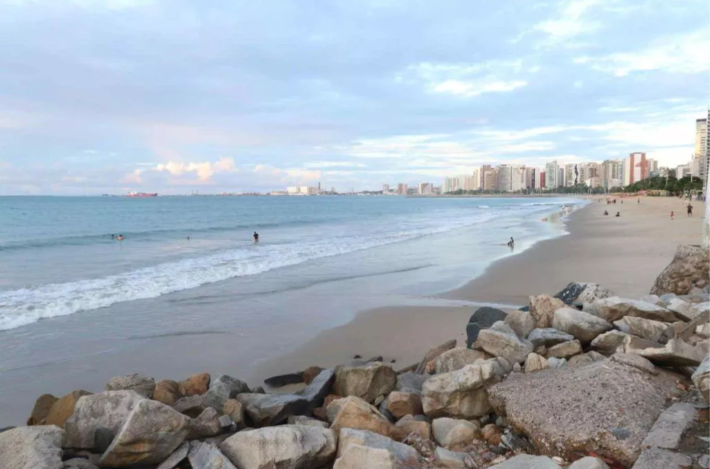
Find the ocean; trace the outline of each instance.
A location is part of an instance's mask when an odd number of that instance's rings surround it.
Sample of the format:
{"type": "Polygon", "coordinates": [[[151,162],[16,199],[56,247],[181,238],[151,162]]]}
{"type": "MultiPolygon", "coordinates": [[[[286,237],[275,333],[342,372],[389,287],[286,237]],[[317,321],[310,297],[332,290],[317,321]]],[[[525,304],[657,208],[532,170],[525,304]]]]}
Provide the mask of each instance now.
{"type": "Polygon", "coordinates": [[[120,197],[0,197],[0,395],[13,395],[23,406],[0,408],[0,426],[14,424],[31,410],[33,400],[45,391],[57,394],[83,386],[91,388],[114,375],[138,372],[172,378],[202,370],[207,362],[225,366],[240,360],[250,363],[270,354],[284,353],[321,330],[348,322],[359,310],[388,305],[436,301],[436,294],[459,286],[483,272],[494,260],[523,251],[538,241],[564,235],[563,209],[584,203],[574,198],[411,198],[379,196],[318,197],[161,197],[144,199],[120,197]],[[512,251],[505,244],[511,236],[517,241],[512,251]],[[251,238],[255,230],[261,235],[258,245],[251,238]],[[123,242],[111,237],[124,235],[123,242]]]}

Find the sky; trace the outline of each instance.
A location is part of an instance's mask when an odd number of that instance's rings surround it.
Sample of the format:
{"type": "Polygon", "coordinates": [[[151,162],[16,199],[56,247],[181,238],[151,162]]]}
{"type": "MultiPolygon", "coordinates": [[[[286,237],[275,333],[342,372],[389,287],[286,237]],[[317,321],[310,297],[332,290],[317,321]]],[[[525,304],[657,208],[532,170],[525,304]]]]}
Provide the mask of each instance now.
{"type": "Polygon", "coordinates": [[[94,195],[146,191],[173,194],[283,190],[288,186],[317,184],[342,190],[381,189],[382,184],[432,182],[438,185],[445,176],[467,173],[480,164],[523,164],[539,166],[552,159],[567,163],[621,158],[642,150],[666,167],[686,163],[693,152],[696,119],[707,115],[710,81],[710,8],[706,0],[575,0],[557,1],[511,0],[496,2],[476,0],[192,0],[0,0],[0,194],[94,195]]]}

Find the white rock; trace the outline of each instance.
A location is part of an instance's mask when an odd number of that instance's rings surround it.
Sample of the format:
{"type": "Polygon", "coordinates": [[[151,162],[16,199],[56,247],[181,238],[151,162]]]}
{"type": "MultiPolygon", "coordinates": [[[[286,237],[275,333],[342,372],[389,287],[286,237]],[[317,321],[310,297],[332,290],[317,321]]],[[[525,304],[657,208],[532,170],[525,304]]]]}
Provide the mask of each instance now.
{"type": "Polygon", "coordinates": [[[0,469],[62,469],[62,453],[61,444],[64,431],[55,425],[44,426],[19,427],[0,433],[0,469]]]}
{"type": "Polygon", "coordinates": [[[350,445],[336,461],[332,469],[397,469],[397,460],[391,453],[383,449],[372,448],[360,445],[350,445]]]}
{"type": "Polygon", "coordinates": [[[590,342],[599,335],[613,328],[613,325],[602,319],[592,315],[569,307],[565,307],[555,311],[553,319],[553,327],[562,331],[570,334],[580,341],[583,345],[590,342]]]}
{"type": "Polygon", "coordinates": [[[432,421],[432,429],[435,441],[440,445],[451,450],[458,449],[462,449],[471,444],[479,431],[480,427],[469,421],[449,418],[439,418],[432,421]]]}
{"type": "Polygon", "coordinates": [[[521,340],[513,330],[503,322],[499,321],[494,324],[491,328],[487,329],[481,330],[476,341],[477,346],[494,356],[498,357],[502,357],[512,364],[523,362],[529,353],[533,351],[533,347],[532,343],[526,340],[521,340]]]}

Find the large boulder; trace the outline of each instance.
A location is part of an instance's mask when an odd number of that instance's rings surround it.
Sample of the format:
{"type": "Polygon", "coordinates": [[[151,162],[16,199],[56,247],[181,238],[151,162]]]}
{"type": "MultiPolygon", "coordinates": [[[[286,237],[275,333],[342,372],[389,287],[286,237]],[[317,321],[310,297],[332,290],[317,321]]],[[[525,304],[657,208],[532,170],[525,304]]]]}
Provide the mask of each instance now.
{"type": "Polygon", "coordinates": [[[543,370],[550,368],[545,358],[535,353],[530,353],[525,361],[524,369],[525,373],[529,373],[543,370]]]}
{"type": "Polygon", "coordinates": [[[699,246],[681,245],[677,249],[673,260],[657,278],[650,292],[660,296],[669,293],[673,293],[677,295],[683,295],[687,294],[694,288],[703,288],[707,286],[710,275],[710,253],[707,248],[703,248],[699,246]]]}
{"type": "Polygon", "coordinates": [[[290,416],[286,422],[290,425],[315,426],[323,428],[327,428],[329,427],[328,423],[310,417],[304,416],[290,416]]]}
{"type": "Polygon", "coordinates": [[[383,396],[389,394],[395,387],[397,380],[397,376],[395,372],[391,367],[380,362],[374,362],[358,365],[344,365],[337,368],[335,374],[335,381],[333,387],[333,392],[338,395],[343,396],[355,396],[371,403],[379,396],[383,396]]]}
{"type": "Polygon", "coordinates": [[[497,358],[476,363],[453,372],[436,375],[427,380],[423,385],[422,402],[425,414],[430,417],[442,417],[446,416],[464,418],[482,417],[490,412],[490,406],[488,402],[487,386],[498,381],[511,370],[511,364],[503,359],[497,358]]]}
{"type": "Polygon", "coordinates": [[[316,469],[324,467],[332,462],[336,452],[336,435],[332,430],[311,426],[284,425],[240,432],[230,437],[221,444],[220,449],[238,469],[316,469]]]}
{"type": "Polygon", "coordinates": [[[190,440],[212,437],[221,434],[225,429],[220,421],[220,414],[214,409],[210,407],[206,409],[197,417],[189,421],[189,432],[186,439],[190,440]]]}
{"type": "Polygon", "coordinates": [[[192,469],[236,469],[229,459],[213,444],[204,442],[195,441],[191,443],[188,458],[192,469]]]}
{"type": "Polygon", "coordinates": [[[531,331],[537,327],[537,320],[530,312],[518,310],[509,311],[504,321],[521,339],[525,339],[531,331]]]}
{"type": "Polygon", "coordinates": [[[594,339],[590,344],[591,348],[605,355],[610,355],[616,352],[619,347],[623,347],[624,339],[630,335],[622,331],[612,330],[611,331],[601,334],[594,339]]]}
{"type": "Polygon", "coordinates": [[[533,347],[532,343],[524,339],[520,339],[514,331],[503,322],[496,322],[491,328],[480,331],[476,345],[495,357],[502,357],[512,364],[523,362],[526,356],[533,351],[533,347]]]}
{"type": "Polygon", "coordinates": [[[553,319],[553,327],[559,330],[567,333],[573,336],[583,344],[589,343],[599,335],[612,329],[613,325],[602,319],[592,315],[569,307],[565,307],[555,311],[553,319]]]}
{"type": "Polygon", "coordinates": [[[477,360],[490,358],[490,356],[484,352],[465,348],[455,348],[441,354],[441,355],[434,360],[434,366],[436,374],[451,372],[462,368],[467,365],[472,364],[477,360]]]}
{"type": "Polygon", "coordinates": [[[480,432],[480,426],[469,421],[449,418],[444,417],[432,420],[432,428],[435,441],[440,445],[448,449],[453,450],[462,449],[471,444],[480,432]]]}
{"type": "Polygon", "coordinates": [[[416,373],[411,372],[407,372],[398,375],[396,384],[395,389],[397,391],[413,393],[417,393],[421,394],[422,390],[423,383],[428,379],[428,376],[416,373]]]}
{"type": "Polygon", "coordinates": [[[327,407],[327,413],[328,421],[331,422],[331,429],[337,432],[342,428],[350,428],[366,430],[386,436],[390,436],[393,428],[391,422],[374,407],[358,397],[350,396],[351,397],[333,400],[327,407]]]}
{"type": "Polygon", "coordinates": [[[566,304],[561,300],[547,295],[539,295],[537,296],[530,296],[529,301],[529,311],[532,317],[535,319],[537,328],[547,328],[551,327],[553,317],[556,310],[565,307],[566,304]]]}
{"type": "Polygon", "coordinates": [[[504,381],[489,387],[489,400],[498,415],[505,415],[509,424],[526,434],[541,454],[564,457],[576,451],[593,452],[616,459],[626,465],[631,465],[640,454],[642,441],[664,408],[667,400],[676,393],[675,377],[667,372],[655,376],[641,372],[632,372],[633,368],[621,363],[605,360],[581,367],[550,370],[544,373],[514,373],[504,381]]]}
{"type": "Polygon", "coordinates": [[[528,339],[533,345],[535,349],[542,346],[548,348],[561,343],[571,341],[576,339],[571,335],[554,328],[539,328],[534,330],[529,334],[528,339]]]}
{"type": "Polygon", "coordinates": [[[656,321],[635,317],[627,316],[613,324],[622,331],[635,336],[661,344],[665,344],[668,340],[672,338],[674,334],[674,330],[672,326],[663,322],[656,321]]]}
{"type": "Polygon", "coordinates": [[[504,321],[507,315],[505,311],[495,308],[483,306],[476,309],[470,318],[466,327],[467,337],[467,347],[471,348],[478,338],[480,331],[489,328],[497,322],[504,321]]]}
{"type": "Polygon", "coordinates": [[[605,462],[598,458],[590,457],[585,457],[574,462],[568,469],[609,469],[609,466],[605,462]]]}
{"type": "Polygon", "coordinates": [[[686,321],[691,321],[702,314],[707,314],[710,310],[710,302],[700,303],[691,303],[679,298],[671,298],[667,304],[667,308],[674,313],[679,319],[686,321]]]}
{"type": "MultiPolygon", "coordinates": [[[[350,446],[356,445],[385,450],[394,456],[397,462],[397,469],[419,469],[421,465],[419,453],[412,447],[402,443],[396,442],[390,438],[374,433],[367,431],[347,428],[343,428],[340,432],[338,446],[338,456],[340,457],[347,451],[350,446]]],[[[370,466],[361,466],[364,468],[370,466]]]]}
{"type": "Polygon", "coordinates": [[[156,383],[153,398],[155,400],[170,406],[174,405],[176,401],[183,397],[183,395],[180,390],[180,385],[176,381],[168,380],[161,380],[156,383]]]}
{"type": "Polygon", "coordinates": [[[181,394],[185,396],[200,395],[205,394],[209,390],[210,386],[211,378],[210,374],[205,372],[193,375],[187,379],[179,383],[179,389],[181,394]]]}
{"type": "Polygon", "coordinates": [[[501,463],[489,467],[492,469],[561,469],[560,466],[547,456],[536,456],[525,454],[521,454],[501,463]]]}
{"type": "Polygon", "coordinates": [[[386,450],[357,445],[354,444],[349,446],[335,462],[333,469],[360,469],[364,468],[373,469],[398,469],[397,461],[393,454],[386,450]]]}
{"type": "Polygon", "coordinates": [[[138,374],[130,374],[132,375],[118,376],[110,379],[105,388],[106,391],[113,391],[128,390],[133,391],[149,399],[153,397],[156,384],[153,378],[138,374]]]}
{"type": "Polygon", "coordinates": [[[97,394],[83,396],[78,400],[73,415],[66,420],[65,427],[65,439],[64,446],[69,448],[84,449],[92,449],[96,447],[95,434],[98,429],[102,428],[115,435],[123,425],[137,404],[143,401],[145,397],[133,391],[110,391],[97,394]]]}
{"type": "Polygon", "coordinates": [[[54,396],[50,394],[42,394],[36,401],[30,416],[27,421],[27,426],[38,425],[44,425],[51,408],[58,399],[54,396]]]}
{"type": "Polygon", "coordinates": [[[411,415],[407,415],[396,422],[393,432],[393,438],[397,441],[401,441],[408,437],[411,433],[415,433],[422,439],[427,440],[431,440],[431,424],[427,421],[414,417],[411,415]]]}
{"type": "MultiPolygon", "coordinates": [[[[227,375],[222,375],[212,381],[207,392],[201,396],[203,409],[208,407],[212,407],[216,409],[222,409],[226,401],[235,397],[237,394],[250,392],[248,385],[242,381],[227,375]]],[[[199,395],[195,395],[190,397],[196,397],[199,395]]]]}
{"type": "Polygon", "coordinates": [[[562,300],[566,305],[581,304],[612,296],[614,295],[610,290],[597,284],[591,283],[572,282],[565,287],[562,291],[559,292],[553,297],[562,300]]]}
{"type": "Polygon", "coordinates": [[[5,469],[62,469],[62,444],[63,430],[55,426],[38,425],[38,426],[14,428],[0,433],[0,468],[5,469]]]}
{"type": "Polygon", "coordinates": [[[92,394],[87,391],[77,390],[66,395],[56,401],[50,410],[46,420],[46,425],[55,425],[61,428],[63,428],[66,421],[74,412],[76,404],[81,397],[92,394]]]}
{"type": "Polygon", "coordinates": [[[693,374],[692,377],[693,382],[697,388],[701,393],[706,401],[706,402],[710,402],[710,357],[706,356],[701,364],[693,374]]]}
{"type": "Polygon", "coordinates": [[[574,356],[582,353],[582,346],[578,340],[573,340],[568,342],[564,342],[551,347],[547,352],[547,357],[550,358],[552,357],[557,358],[564,358],[568,359],[574,356]]]}
{"type": "Polygon", "coordinates": [[[133,465],[139,465],[158,464],[167,458],[183,443],[190,429],[190,423],[189,418],[166,405],[156,401],[146,399],[137,403],[109,446],[102,456],[99,465],[103,467],[121,467],[133,465]]]}
{"type": "Polygon", "coordinates": [[[677,320],[676,316],[672,311],[657,305],[651,303],[635,300],[617,297],[611,297],[598,300],[592,303],[584,303],[583,311],[601,318],[609,322],[613,322],[628,316],[661,321],[673,322],[677,320]]]}
{"type": "Polygon", "coordinates": [[[624,340],[621,351],[628,353],[639,355],[658,365],[679,367],[694,366],[698,366],[705,358],[708,354],[707,344],[704,346],[699,344],[694,346],[687,343],[681,340],[673,339],[664,345],[660,344],[633,336],[627,336],[624,340]]]}
{"type": "Polygon", "coordinates": [[[451,451],[441,447],[437,447],[434,454],[434,458],[436,465],[436,467],[450,469],[459,469],[476,468],[475,461],[474,461],[468,453],[451,451]]]}
{"type": "Polygon", "coordinates": [[[416,415],[422,413],[421,395],[417,393],[409,393],[396,391],[392,391],[386,398],[386,407],[389,413],[397,419],[401,418],[407,415],[416,415]]]}
{"type": "Polygon", "coordinates": [[[576,355],[568,359],[568,366],[571,368],[576,367],[585,366],[598,361],[602,361],[607,358],[603,355],[595,351],[591,351],[583,354],[576,355]]]}

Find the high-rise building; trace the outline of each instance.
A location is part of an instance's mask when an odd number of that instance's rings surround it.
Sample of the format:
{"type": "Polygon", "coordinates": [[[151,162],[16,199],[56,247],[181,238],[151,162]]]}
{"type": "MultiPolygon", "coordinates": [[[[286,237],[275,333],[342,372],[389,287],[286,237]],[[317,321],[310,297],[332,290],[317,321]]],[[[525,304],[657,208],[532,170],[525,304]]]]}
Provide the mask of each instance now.
{"type": "Polygon", "coordinates": [[[483,190],[492,190],[489,188],[487,188],[485,183],[486,173],[492,171],[493,167],[490,165],[482,165],[480,169],[480,185],[483,190]]]}
{"type": "Polygon", "coordinates": [[[576,164],[572,163],[573,164],[565,164],[565,187],[572,187],[576,185],[580,182],[579,177],[579,172],[576,164]]]}
{"type": "Polygon", "coordinates": [[[605,160],[601,165],[600,175],[602,188],[609,189],[615,187],[619,187],[623,185],[623,174],[622,170],[623,166],[623,162],[619,160],[605,160]]]}
{"type": "Polygon", "coordinates": [[[383,194],[385,194],[389,193],[390,189],[390,188],[389,184],[383,184],[383,186],[382,190],[383,194]]]}
{"type": "Polygon", "coordinates": [[[408,189],[407,184],[401,183],[399,183],[397,187],[397,194],[402,195],[407,195],[408,193],[408,189]]]}
{"type": "Polygon", "coordinates": [[[557,176],[558,186],[556,187],[564,187],[565,185],[565,168],[561,166],[558,170],[557,176]]]}
{"type": "Polygon", "coordinates": [[[648,157],[647,162],[647,177],[651,177],[653,173],[657,173],[658,171],[658,161],[654,159],[648,157]]]}
{"type": "Polygon", "coordinates": [[[546,189],[546,171],[541,171],[540,174],[540,189],[546,189]]]}
{"type": "Polygon", "coordinates": [[[699,159],[699,172],[698,176],[704,181],[706,181],[706,175],[710,170],[710,109],[709,107],[707,118],[696,120],[695,159],[699,159]]]}
{"type": "Polygon", "coordinates": [[[498,190],[504,192],[518,192],[525,188],[525,171],[523,167],[518,165],[501,165],[497,167],[497,174],[498,190]]]}
{"type": "Polygon", "coordinates": [[[684,164],[686,165],[680,165],[676,167],[676,178],[678,179],[682,179],[683,177],[690,176],[691,174],[691,169],[689,164],[684,164]]]}
{"type": "Polygon", "coordinates": [[[483,183],[482,187],[484,191],[494,191],[498,189],[497,168],[493,168],[488,166],[489,169],[483,171],[483,183]]]}
{"type": "Polygon", "coordinates": [[[558,178],[559,171],[559,167],[558,162],[556,160],[546,163],[545,174],[545,187],[548,189],[554,189],[560,186],[561,182],[558,178]]]}
{"type": "Polygon", "coordinates": [[[433,193],[433,185],[430,183],[420,183],[418,187],[418,194],[423,195],[429,195],[433,193]]]}
{"type": "Polygon", "coordinates": [[[626,186],[645,179],[648,177],[648,167],[646,159],[646,153],[642,152],[631,153],[624,161],[623,169],[624,173],[624,185],[626,186]]]}
{"type": "Polygon", "coordinates": [[[473,181],[472,182],[472,186],[473,186],[471,190],[480,190],[482,186],[481,173],[481,168],[474,168],[472,176],[473,181]]]}

